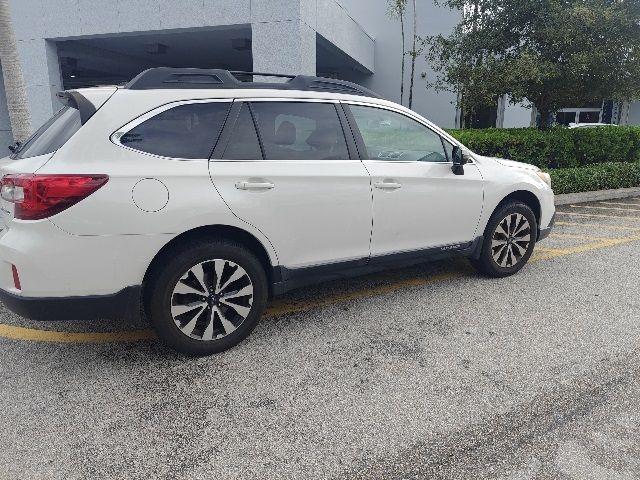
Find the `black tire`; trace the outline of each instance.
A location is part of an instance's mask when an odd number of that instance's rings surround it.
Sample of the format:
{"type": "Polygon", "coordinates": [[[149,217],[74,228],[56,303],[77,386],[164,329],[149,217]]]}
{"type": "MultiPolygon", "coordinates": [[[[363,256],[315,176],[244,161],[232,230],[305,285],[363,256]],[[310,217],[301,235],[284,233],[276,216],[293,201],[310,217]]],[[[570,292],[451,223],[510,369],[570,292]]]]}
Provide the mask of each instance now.
{"type": "MultiPolygon", "coordinates": [[[[537,221],[532,209],[522,202],[512,201],[498,207],[491,217],[484,232],[484,238],[479,257],[470,259],[471,264],[482,274],[489,277],[506,277],[514,274],[524,267],[533,252],[537,238],[537,221]],[[505,237],[506,244],[504,250],[499,247],[492,248],[492,244],[495,234],[498,241],[502,241],[504,224],[508,217],[513,221],[519,214],[529,222],[529,241],[525,250],[523,241],[518,241],[517,238],[524,238],[511,236],[505,237]],[[497,232],[500,224],[501,230],[497,232]],[[496,260],[493,255],[498,256],[496,260]],[[505,257],[500,256],[504,253],[505,257]]],[[[518,226],[516,225],[511,233],[515,232],[518,226]]]]}
{"type": "Polygon", "coordinates": [[[256,326],[266,307],[268,295],[268,280],[262,264],[250,250],[232,241],[221,240],[191,242],[166,254],[157,268],[151,274],[145,290],[145,307],[149,320],[161,341],[173,349],[185,354],[196,356],[204,356],[222,352],[235,346],[247,337],[256,326]],[[233,309],[229,310],[228,305],[213,299],[215,287],[201,289],[206,293],[176,293],[173,288],[178,288],[178,281],[182,289],[189,283],[193,284],[193,278],[188,276],[191,269],[203,266],[204,283],[217,283],[216,265],[223,264],[223,274],[219,276],[228,279],[237,271],[244,274],[239,281],[246,281],[245,276],[249,278],[248,286],[252,288],[252,302],[247,301],[249,312],[244,319],[233,309]],[[236,326],[227,320],[226,327],[219,316],[220,312],[225,311],[238,322],[236,329],[219,338],[204,340],[192,337],[193,333],[184,333],[176,322],[182,323],[180,318],[191,315],[192,310],[178,316],[177,321],[172,314],[172,308],[191,308],[191,297],[195,297],[194,302],[205,305],[199,313],[194,313],[195,333],[200,328],[203,337],[211,335],[214,330],[220,334],[230,325],[236,326]],[[189,295],[190,301],[184,301],[185,305],[174,305],[179,294],[181,299],[189,295]],[[244,271],[238,270],[240,266],[244,271]]]}

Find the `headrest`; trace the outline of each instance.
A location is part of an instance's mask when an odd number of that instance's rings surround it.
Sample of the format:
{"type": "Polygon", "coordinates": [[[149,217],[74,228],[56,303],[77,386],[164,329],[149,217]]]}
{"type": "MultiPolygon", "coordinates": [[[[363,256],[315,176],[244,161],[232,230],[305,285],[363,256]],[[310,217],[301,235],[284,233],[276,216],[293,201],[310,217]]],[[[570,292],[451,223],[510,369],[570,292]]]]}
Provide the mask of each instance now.
{"type": "Polygon", "coordinates": [[[338,139],[338,135],[335,127],[326,127],[322,128],[319,128],[312,132],[305,142],[309,145],[319,150],[328,150],[332,148],[336,145],[338,139]]]}
{"type": "Polygon", "coordinates": [[[276,132],[274,139],[274,143],[278,145],[291,145],[295,144],[296,140],[296,128],[291,122],[287,121],[283,121],[279,126],[276,132]]]}

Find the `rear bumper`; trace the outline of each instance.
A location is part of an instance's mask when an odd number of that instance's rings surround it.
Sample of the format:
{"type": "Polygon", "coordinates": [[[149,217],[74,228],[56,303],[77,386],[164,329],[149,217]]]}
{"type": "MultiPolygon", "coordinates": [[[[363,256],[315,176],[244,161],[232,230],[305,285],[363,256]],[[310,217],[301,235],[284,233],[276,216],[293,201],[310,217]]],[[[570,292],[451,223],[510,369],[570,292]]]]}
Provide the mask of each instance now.
{"type": "Polygon", "coordinates": [[[114,294],[106,295],[71,297],[25,297],[0,289],[0,301],[11,311],[23,317],[34,320],[80,320],[133,318],[140,313],[141,286],[130,286],[114,294]]]}

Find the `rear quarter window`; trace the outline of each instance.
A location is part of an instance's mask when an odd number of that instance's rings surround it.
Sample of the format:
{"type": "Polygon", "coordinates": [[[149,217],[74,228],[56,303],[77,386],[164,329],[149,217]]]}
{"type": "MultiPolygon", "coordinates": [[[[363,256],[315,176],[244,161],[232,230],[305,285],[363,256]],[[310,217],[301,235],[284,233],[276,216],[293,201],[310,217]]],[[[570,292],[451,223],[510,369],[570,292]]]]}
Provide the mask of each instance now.
{"type": "Polygon", "coordinates": [[[77,109],[70,107],[65,107],[60,110],[31,136],[16,153],[13,157],[17,159],[38,156],[52,153],[62,147],[82,126],[81,115],[77,109]]]}
{"type": "Polygon", "coordinates": [[[208,159],[217,141],[227,116],[230,106],[230,102],[212,102],[187,104],[170,108],[146,120],[133,128],[119,138],[120,144],[143,152],[165,157],[187,159],[208,159]]]}

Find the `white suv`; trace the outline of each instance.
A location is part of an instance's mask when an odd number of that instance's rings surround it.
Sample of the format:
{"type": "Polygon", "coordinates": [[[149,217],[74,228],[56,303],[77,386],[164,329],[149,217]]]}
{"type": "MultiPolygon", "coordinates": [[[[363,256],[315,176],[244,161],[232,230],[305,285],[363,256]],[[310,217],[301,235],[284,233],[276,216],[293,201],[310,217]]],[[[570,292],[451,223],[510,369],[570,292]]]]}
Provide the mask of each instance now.
{"type": "Polygon", "coordinates": [[[33,319],[48,320],[120,317],[145,313],[163,342],[180,351],[199,356],[219,352],[238,344],[256,325],[270,297],[303,285],[451,255],[467,256],[481,273],[499,278],[519,271],[531,256],[535,243],[549,234],[554,219],[554,198],[548,175],[533,166],[472,154],[448,134],[414,112],[348,82],[300,75],[279,83],[240,81],[249,77],[219,70],[157,68],[145,71],[123,87],[100,87],[61,92],[58,97],[67,105],[2,163],[0,257],[0,298],[14,312],[33,319]]]}

